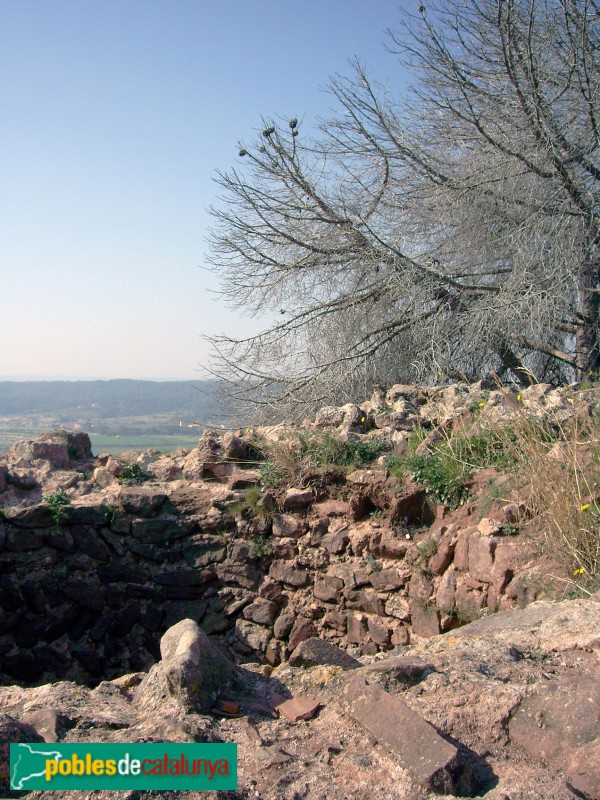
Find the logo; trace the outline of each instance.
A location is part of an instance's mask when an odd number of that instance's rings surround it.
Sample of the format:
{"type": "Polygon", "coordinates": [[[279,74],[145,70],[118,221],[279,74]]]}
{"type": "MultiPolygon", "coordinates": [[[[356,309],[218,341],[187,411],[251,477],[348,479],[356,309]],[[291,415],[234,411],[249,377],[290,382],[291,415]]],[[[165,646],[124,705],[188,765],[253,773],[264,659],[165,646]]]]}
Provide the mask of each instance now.
{"type": "Polygon", "coordinates": [[[128,790],[133,789],[156,790],[235,790],[237,786],[237,745],[233,743],[217,744],[188,744],[166,743],[132,744],[113,743],[107,744],[19,744],[10,744],[10,788],[14,790],[128,790]]]}

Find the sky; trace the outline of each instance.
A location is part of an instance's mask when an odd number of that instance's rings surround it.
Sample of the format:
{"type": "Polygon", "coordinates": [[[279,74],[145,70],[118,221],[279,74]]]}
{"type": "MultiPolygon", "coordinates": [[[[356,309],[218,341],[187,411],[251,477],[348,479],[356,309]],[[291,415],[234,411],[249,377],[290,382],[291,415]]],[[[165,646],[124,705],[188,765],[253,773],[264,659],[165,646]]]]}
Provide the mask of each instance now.
{"type": "Polygon", "coordinates": [[[186,380],[199,379],[209,351],[202,334],[247,333],[258,324],[227,309],[219,300],[217,276],[207,270],[208,206],[218,204],[217,170],[226,171],[237,163],[238,141],[251,139],[265,116],[298,117],[307,131],[332,109],[333,99],[324,90],[330,75],[348,73],[348,58],[358,57],[379,81],[393,88],[403,77],[394,56],[384,50],[385,30],[397,26],[403,12],[394,0],[21,0],[0,0],[0,299],[0,380],[123,378],[186,380]]]}

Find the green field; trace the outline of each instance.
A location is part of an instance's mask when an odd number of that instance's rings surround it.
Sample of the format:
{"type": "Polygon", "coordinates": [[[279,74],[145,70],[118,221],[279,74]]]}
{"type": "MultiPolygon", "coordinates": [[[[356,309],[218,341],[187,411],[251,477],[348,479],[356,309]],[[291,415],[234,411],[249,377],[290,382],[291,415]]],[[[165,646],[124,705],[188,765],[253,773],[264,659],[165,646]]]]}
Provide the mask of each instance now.
{"type": "MultiPolygon", "coordinates": [[[[199,429],[195,434],[168,435],[164,434],[126,435],[90,434],[93,454],[96,456],[101,453],[115,454],[127,450],[141,450],[154,449],[164,452],[171,452],[181,448],[190,449],[196,447],[202,431],[199,429]]],[[[4,452],[15,442],[34,439],[42,431],[31,429],[17,429],[1,428],[0,433],[0,454],[4,452]]]]}

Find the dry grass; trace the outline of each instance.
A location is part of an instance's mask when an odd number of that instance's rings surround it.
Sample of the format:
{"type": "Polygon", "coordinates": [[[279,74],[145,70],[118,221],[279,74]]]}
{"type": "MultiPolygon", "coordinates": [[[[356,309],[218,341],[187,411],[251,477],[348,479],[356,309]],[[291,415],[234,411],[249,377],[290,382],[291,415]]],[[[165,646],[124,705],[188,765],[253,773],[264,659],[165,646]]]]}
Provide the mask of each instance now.
{"type": "Polygon", "coordinates": [[[569,400],[574,410],[565,422],[565,414],[547,414],[542,421],[527,415],[524,410],[517,410],[509,425],[497,425],[459,433],[445,442],[458,461],[466,466],[493,466],[511,475],[511,485],[518,488],[525,511],[523,516],[529,520],[527,530],[539,540],[542,551],[556,559],[570,576],[566,588],[580,594],[591,594],[600,589],[600,418],[598,411],[590,411],[584,392],[572,394],[569,400]]]}

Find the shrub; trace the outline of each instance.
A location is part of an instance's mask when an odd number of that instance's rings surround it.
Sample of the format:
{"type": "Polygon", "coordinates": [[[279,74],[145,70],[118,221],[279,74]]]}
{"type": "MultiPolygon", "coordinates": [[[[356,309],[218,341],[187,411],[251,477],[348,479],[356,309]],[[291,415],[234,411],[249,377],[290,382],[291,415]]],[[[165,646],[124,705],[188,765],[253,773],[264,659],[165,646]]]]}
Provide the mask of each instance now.
{"type": "Polygon", "coordinates": [[[119,478],[119,482],[125,485],[139,484],[150,479],[149,475],[143,471],[139,464],[135,463],[128,463],[123,466],[123,471],[119,478]]]}
{"type": "Polygon", "coordinates": [[[61,523],[65,521],[68,517],[68,512],[66,508],[70,503],[68,496],[63,491],[57,493],[44,496],[43,500],[49,508],[52,519],[57,529],[60,528],[61,523]]]}

